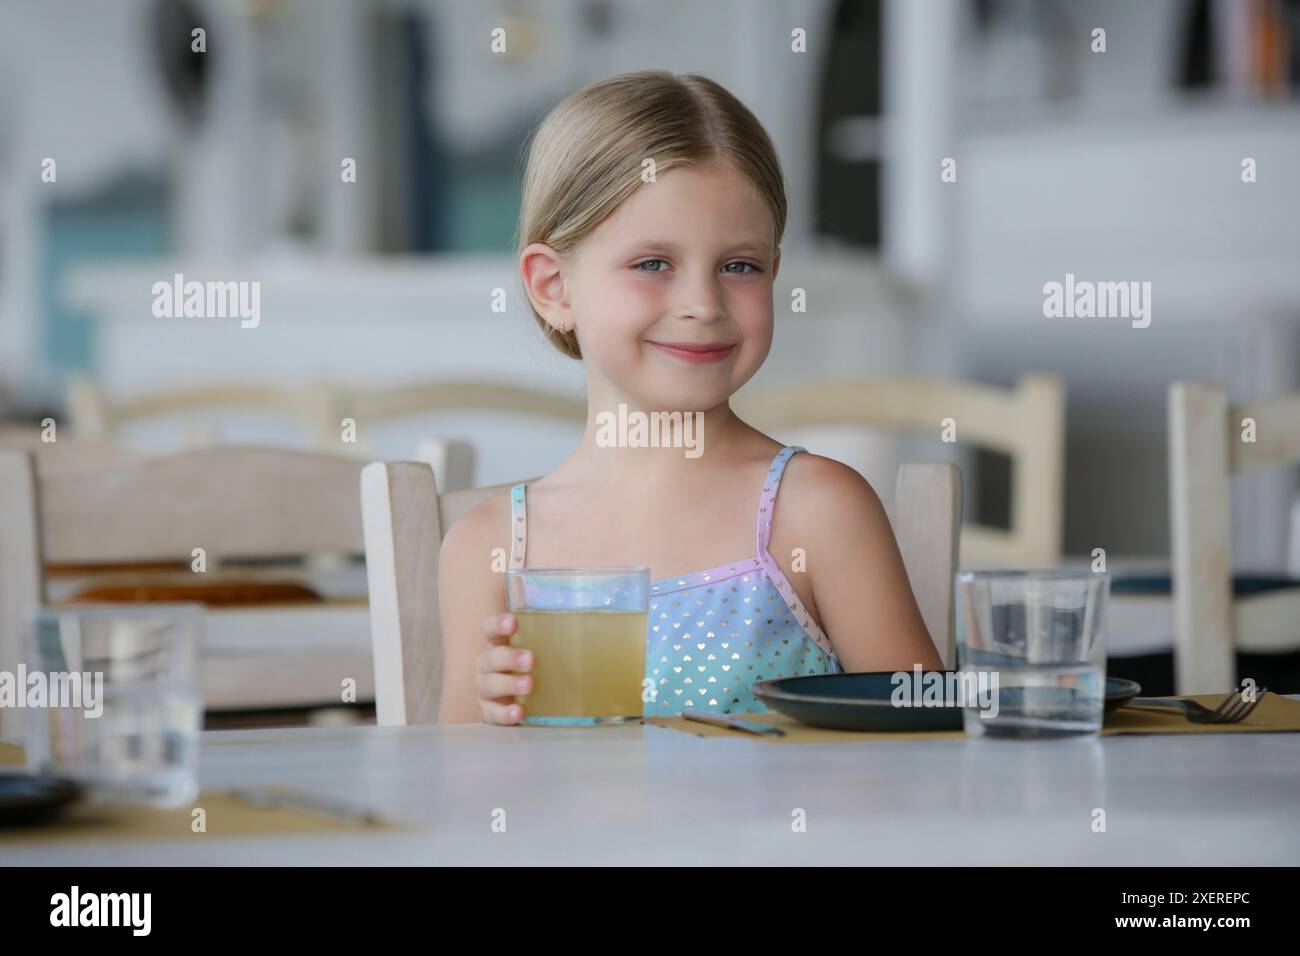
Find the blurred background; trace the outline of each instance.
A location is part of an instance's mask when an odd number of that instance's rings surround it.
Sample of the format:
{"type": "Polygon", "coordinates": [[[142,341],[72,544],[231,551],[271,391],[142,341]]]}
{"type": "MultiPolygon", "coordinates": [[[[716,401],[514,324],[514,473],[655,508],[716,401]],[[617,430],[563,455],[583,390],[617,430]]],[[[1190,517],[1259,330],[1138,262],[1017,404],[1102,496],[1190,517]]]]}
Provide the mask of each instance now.
{"type": "MultiPolygon", "coordinates": [[[[583,368],[547,346],[529,318],[512,257],[523,146],[545,111],[583,84],[644,67],[705,73],[731,89],[763,121],[781,153],[790,200],[772,357],[744,392],[849,377],[916,377],[1012,388],[1026,374],[1054,375],[1065,387],[1060,548],[1063,561],[1102,549],[1132,569],[1169,569],[1166,391],[1176,379],[1220,383],[1234,402],[1300,390],[1300,4],[1283,0],[655,0],[6,0],[0,10],[0,412],[7,442],[33,441],[43,422],[157,451],[210,441],[340,449],[372,458],[430,458],[444,487],[493,484],[544,473],[568,454],[582,426],[485,410],[428,408],[357,421],[357,449],[338,447],[340,397],[449,382],[514,383],[581,400],[583,368]],[[189,279],[261,282],[261,324],[154,317],[151,286],[178,273],[189,279]],[[1086,280],[1151,282],[1152,322],[1044,318],[1042,285],[1070,274],[1086,280]],[[212,407],[172,407],[151,395],[209,392],[212,407]],[[275,402],[225,402],[237,390],[277,389],[275,402]],[[473,458],[448,460],[447,443],[469,445],[473,458]],[[806,312],[789,310],[792,289],[806,290],[806,312]],[[505,29],[505,51],[491,48],[495,28],[505,29]],[[946,158],[955,160],[955,182],[941,178],[946,158]]],[[[945,444],[934,436],[899,437],[835,425],[775,434],[855,465],[889,498],[899,460],[943,456],[964,465],[967,517],[997,528],[1009,523],[1013,468],[1008,454],[945,444]]],[[[1232,557],[1240,567],[1300,575],[1296,468],[1249,474],[1232,482],[1232,557]]],[[[1132,652],[1158,651],[1169,637],[1147,635],[1132,652]]]]}

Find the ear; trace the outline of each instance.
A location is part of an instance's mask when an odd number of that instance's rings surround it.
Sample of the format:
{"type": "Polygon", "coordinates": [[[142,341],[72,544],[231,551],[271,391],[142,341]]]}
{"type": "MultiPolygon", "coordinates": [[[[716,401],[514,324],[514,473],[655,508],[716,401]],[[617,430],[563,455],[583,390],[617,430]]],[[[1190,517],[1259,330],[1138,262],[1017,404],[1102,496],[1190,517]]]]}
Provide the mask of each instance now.
{"type": "Polygon", "coordinates": [[[569,305],[565,291],[561,256],[545,243],[531,243],[520,254],[520,268],[525,291],[535,311],[553,326],[562,331],[572,329],[573,323],[569,305]]]}

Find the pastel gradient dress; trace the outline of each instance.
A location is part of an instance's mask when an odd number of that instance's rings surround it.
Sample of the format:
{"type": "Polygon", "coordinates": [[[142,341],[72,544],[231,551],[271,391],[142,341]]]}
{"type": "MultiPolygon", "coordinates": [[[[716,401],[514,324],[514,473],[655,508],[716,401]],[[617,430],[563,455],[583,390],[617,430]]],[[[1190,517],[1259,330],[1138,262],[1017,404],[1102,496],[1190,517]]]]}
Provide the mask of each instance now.
{"type": "MultiPolygon", "coordinates": [[[[807,450],[800,446],[786,446],[775,456],[765,478],[757,519],[757,550],[753,556],[710,569],[651,582],[644,676],[653,682],[653,696],[644,703],[643,716],[676,716],[689,707],[735,714],[764,712],[768,709],[750,693],[750,686],[758,681],[796,676],[844,672],[828,639],[808,613],[768,548],[777,493],[785,466],[793,455],[807,450]]],[[[526,482],[511,488],[512,527],[510,569],[525,568],[527,539],[526,482]]]]}

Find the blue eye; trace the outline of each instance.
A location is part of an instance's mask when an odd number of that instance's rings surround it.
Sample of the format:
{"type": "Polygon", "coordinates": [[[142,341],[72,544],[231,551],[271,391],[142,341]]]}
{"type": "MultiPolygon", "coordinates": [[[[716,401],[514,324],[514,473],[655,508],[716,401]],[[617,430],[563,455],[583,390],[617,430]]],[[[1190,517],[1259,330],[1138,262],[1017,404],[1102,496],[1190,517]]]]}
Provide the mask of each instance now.
{"type": "MultiPolygon", "coordinates": [[[[761,268],[752,263],[743,261],[735,261],[725,265],[723,271],[728,274],[734,274],[743,275],[763,272],[761,268]],[[742,267],[737,270],[731,267],[742,267]]],[[[637,270],[652,273],[658,273],[666,271],[668,264],[665,260],[656,258],[644,260],[635,264],[633,268],[637,270]]]]}

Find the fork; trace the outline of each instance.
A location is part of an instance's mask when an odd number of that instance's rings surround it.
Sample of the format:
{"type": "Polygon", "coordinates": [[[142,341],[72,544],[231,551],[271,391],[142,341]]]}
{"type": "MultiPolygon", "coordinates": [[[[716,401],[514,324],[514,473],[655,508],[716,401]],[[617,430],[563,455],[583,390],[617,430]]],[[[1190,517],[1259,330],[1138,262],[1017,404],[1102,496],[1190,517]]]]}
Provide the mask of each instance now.
{"type": "Polygon", "coordinates": [[[1160,698],[1135,698],[1126,706],[1137,708],[1173,708],[1183,712],[1190,722],[1200,724],[1229,724],[1242,722],[1252,713],[1267,692],[1267,688],[1259,688],[1254,701],[1246,701],[1239,692],[1228,693],[1216,709],[1212,710],[1194,701],[1160,698]]]}

